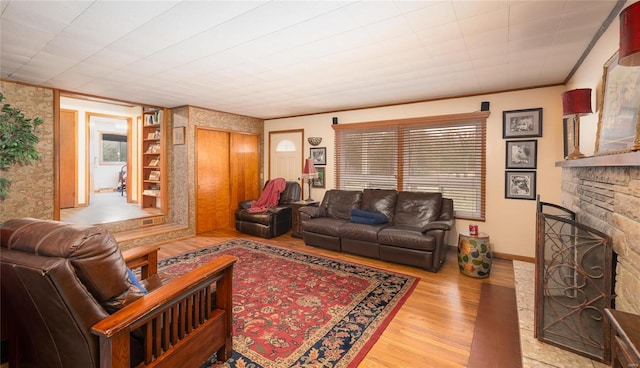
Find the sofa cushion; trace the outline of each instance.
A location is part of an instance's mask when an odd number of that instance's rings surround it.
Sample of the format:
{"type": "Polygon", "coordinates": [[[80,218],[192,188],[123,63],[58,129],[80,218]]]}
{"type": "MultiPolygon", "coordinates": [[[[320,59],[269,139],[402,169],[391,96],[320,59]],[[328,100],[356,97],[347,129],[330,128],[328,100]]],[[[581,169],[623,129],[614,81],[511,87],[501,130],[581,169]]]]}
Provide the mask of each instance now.
{"type": "Polygon", "coordinates": [[[389,221],[388,217],[384,214],[380,212],[360,210],[358,209],[351,209],[351,222],[366,224],[381,224],[388,223],[389,221]]]}
{"type": "Polygon", "coordinates": [[[360,241],[376,243],[378,242],[377,236],[379,231],[389,225],[387,224],[376,224],[372,225],[360,223],[349,222],[342,225],[339,230],[339,236],[342,238],[359,240],[360,241]]]}
{"type": "Polygon", "coordinates": [[[398,193],[396,190],[376,189],[365,189],[362,196],[361,207],[362,210],[382,213],[391,221],[393,218],[398,193]]]}
{"type": "Polygon", "coordinates": [[[395,215],[393,219],[394,225],[414,227],[421,227],[430,222],[437,220],[441,211],[442,193],[411,192],[399,192],[397,198],[395,215]]]}
{"type": "Polygon", "coordinates": [[[337,219],[326,217],[319,217],[309,221],[302,222],[302,228],[304,232],[310,232],[334,237],[338,237],[340,228],[343,224],[348,223],[346,220],[337,219]]]}
{"type": "Polygon", "coordinates": [[[326,203],[326,212],[327,216],[335,219],[350,220],[351,210],[354,208],[359,208],[362,196],[362,192],[358,191],[333,190],[328,193],[328,199],[326,203]]]}
{"type": "Polygon", "coordinates": [[[404,226],[392,226],[381,230],[378,234],[378,243],[382,245],[388,245],[403,248],[425,251],[434,251],[436,246],[436,240],[433,236],[421,233],[419,228],[404,226]]]}

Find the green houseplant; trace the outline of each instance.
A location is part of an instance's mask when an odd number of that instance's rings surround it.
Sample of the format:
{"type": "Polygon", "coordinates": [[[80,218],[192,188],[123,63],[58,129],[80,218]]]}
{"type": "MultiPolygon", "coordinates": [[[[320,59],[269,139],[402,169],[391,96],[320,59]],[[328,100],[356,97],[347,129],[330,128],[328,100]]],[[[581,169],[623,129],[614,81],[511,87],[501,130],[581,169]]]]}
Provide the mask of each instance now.
{"type": "MultiPolygon", "coordinates": [[[[41,158],[36,146],[39,140],[35,133],[38,126],[42,124],[41,118],[27,119],[21,111],[8,104],[2,104],[0,119],[0,170],[5,171],[15,164],[29,164],[33,161],[41,158]]],[[[5,199],[12,181],[3,176],[0,179],[0,199],[5,199]]],[[[4,100],[4,96],[0,92],[0,104],[4,100]]]]}

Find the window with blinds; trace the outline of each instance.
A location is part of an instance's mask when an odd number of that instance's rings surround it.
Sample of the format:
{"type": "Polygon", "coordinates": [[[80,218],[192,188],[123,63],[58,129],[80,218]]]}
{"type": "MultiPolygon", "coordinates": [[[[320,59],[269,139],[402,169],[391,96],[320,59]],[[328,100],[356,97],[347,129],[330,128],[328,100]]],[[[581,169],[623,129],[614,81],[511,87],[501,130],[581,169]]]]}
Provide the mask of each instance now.
{"type": "Polygon", "coordinates": [[[440,192],[445,197],[453,199],[456,218],[484,219],[485,199],[485,181],[486,165],[485,160],[486,124],[487,112],[478,113],[462,114],[370,123],[346,124],[335,126],[336,188],[348,190],[361,190],[367,188],[390,189],[409,191],[440,192]]]}

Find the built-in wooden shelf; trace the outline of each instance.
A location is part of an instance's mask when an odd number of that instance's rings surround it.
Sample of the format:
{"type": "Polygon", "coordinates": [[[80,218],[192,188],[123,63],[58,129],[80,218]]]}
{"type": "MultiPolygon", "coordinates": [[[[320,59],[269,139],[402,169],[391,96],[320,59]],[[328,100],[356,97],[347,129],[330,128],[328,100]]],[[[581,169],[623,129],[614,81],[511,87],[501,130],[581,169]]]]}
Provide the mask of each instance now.
{"type": "Polygon", "coordinates": [[[592,156],[579,159],[559,161],[555,163],[555,167],[586,167],[609,166],[640,166],[640,151],[626,153],[600,156],[592,156]]]}

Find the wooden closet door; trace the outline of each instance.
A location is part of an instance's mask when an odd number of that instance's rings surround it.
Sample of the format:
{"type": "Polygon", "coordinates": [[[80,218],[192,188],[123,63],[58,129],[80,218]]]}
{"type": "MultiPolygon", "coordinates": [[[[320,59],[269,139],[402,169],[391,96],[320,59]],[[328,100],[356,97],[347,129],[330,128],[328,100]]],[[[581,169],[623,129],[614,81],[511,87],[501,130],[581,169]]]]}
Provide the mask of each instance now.
{"type": "Polygon", "coordinates": [[[60,208],[75,208],[77,201],[77,182],[78,180],[76,166],[77,168],[77,158],[78,154],[77,149],[77,111],[73,110],[68,110],[60,109],[60,145],[65,148],[60,150],[60,162],[59,166],[60,176],[60,208]]]}
{"type": "Polygon", "coordinates": [[[230,198],[231,204],[230,211],[231,227],[235,227],[235,216],[234,214],[239,202],[258,198],[263,183],[260,183],[259,174],[259,167],[258,136],[249,134],[231,133],[230,140],[230,167],[231,189],[230,198]]]}
{"type": "Polygon", "coordinates": [[[233,218],[229,216],[230,200],[229,139],[229,133],[211,130],[196,128],[196,233],[200,233],[228,227],[233,218]]]}

